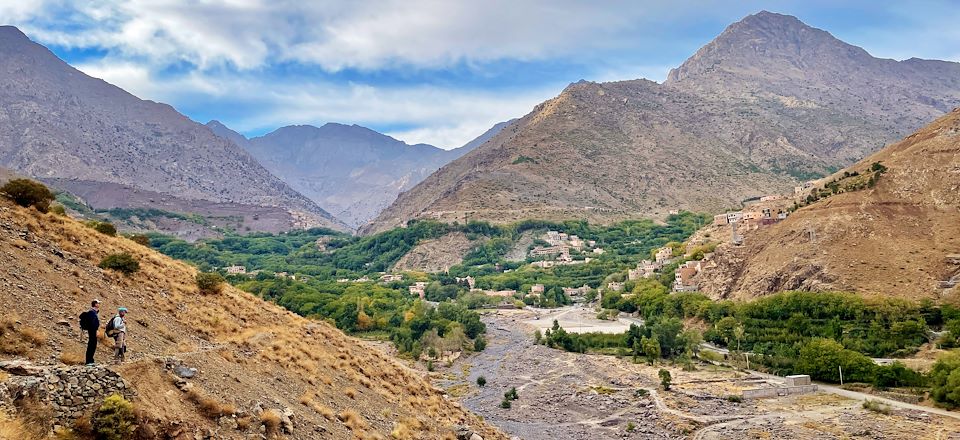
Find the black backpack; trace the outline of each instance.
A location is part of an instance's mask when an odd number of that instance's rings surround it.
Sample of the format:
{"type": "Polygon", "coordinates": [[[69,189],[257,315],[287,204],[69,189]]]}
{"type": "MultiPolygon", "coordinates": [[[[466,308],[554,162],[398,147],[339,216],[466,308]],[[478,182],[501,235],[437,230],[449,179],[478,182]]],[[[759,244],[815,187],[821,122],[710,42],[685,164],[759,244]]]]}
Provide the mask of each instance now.
{"type": "Polygon", "coordinates": [[[88,310],[83,312],[79,315],[79,325],[82,330],[92,330],[92,315],[91,317],[92,311],[88,310]]]}
{"type": "Polygon", "coordinates": [[[116,329],[115,327],[115,323],[116,319],[119,315],[117,315],[110,319],[105,328],[105,334],[108,336],[112,336],[116,329]]]}

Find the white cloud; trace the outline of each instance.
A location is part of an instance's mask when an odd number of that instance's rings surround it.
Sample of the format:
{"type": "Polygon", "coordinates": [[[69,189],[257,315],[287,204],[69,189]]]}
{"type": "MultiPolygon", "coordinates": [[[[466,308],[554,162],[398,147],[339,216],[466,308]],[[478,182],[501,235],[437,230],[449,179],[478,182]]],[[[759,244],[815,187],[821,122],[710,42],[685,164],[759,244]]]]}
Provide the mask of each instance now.
{"type": "Polygon", "coordinates": [[[211,106],[232,106],[252,109],[243,117],[216,117],[235,130],[248,133],[268,131],[284,125],[301,124],[321,125],[326,122],[354,123],[369,126],[401,126],[414,128],[390,131],[386,133],[409,143],[428,143],[443,148],[456,148],[477,137],[496,123],[526,114],[537,104],[557,94],[564,84],[552,84],[521,92],[470,90],[429,86],[401,87],[396,88],[357,84],[343,84],[322,82],[292,83],[264,79],[255,74],[238,73],[214,76],[195,71],[181,76],[165,77],[151,74],[149,66],[110,58],[77,66],[83,72],[116,85],[142,98],[163,102],[175,102],[216,100],[211,106]]]}
{"type": "Polygon", "coordinates": [[[146,58],[153,64],[168,64],[185,61],[204,69],[227,64],[242,69],[254,69],[276,61],[291,61],[318,65],[332,71],[348,68],[375,69],[398,65],[435,67],[463,61],[471,62],[504,59],[535,59],[616,45],[616,40],[643,23],[651,10],[624,0],[612,0],[601,6],[576,0],[535,0],[529,1],[489,0],[481,2],[434,0],[371,0],[361,2],[270,0],[209,0],[194,2],[178,0],[107,0],[99,2],[68,1],[0,10],[41,42],[76,48],[101,47],[129,56],[146,58]],[[65,16],[75,25],[65,31],[56,20],[44,19],[58,15],[65,16]]]}

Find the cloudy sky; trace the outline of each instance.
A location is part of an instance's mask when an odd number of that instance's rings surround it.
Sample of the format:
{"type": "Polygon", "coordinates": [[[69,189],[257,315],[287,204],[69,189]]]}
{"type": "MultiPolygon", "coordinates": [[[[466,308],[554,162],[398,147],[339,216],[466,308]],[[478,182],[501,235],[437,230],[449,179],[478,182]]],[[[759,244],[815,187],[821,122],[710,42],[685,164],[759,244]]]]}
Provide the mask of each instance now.
{"type": "Polygon", "coordinates": [[[661,82],[669,71],[736,20],[762,9],[795,15],[808,24],[821,28],[880,57],[900,59],[915,57],[960,61],[960,5],[958,1],[747,1],[486,0],[480,1],[434,0],[293,1],[275,0],[0,0],[0,22],[14,25],[84,72],[114,83],[143,98],[169,103],[200,123],[214,118],[247,135],[259,135],[288,124],[359,123],[411,143],[423,142],[446,148],[459,147],[497,122],[526,114],[534,105],[557,94],[566,84],[582,79],[601,81],[646,78],[661,82]]]}

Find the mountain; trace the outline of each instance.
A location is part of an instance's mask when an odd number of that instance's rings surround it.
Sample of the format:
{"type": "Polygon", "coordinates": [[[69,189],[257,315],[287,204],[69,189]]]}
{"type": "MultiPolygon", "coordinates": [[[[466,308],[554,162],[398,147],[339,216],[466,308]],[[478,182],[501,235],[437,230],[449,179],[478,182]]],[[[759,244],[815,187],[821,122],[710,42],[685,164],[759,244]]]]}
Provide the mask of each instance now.
{"type": "Polygon", "coordinates": [[[165,200],[162,210],[181,212],[198,202],[221,204],[198,214],[210,217],[236,217],[240,226],[258,225],[254,218],[267,212],[278,219],[272,230],[282,230],[294,227],[321,226],[347,229],[330,215],[272,175],[244,150],[214,135],[209,129],[186,118],[168,105],[142,100],[104,81],[86,75],[68,65],[42,46],[31,41],[15,27],[0,27],[0,165],[45,181],[63,190],[78,193],[106,186],[111,194],[109,207],[90,201],[95,209],[126,208],[154,208],[159,196],[165,200]],[[149,192],[150,197],[143,197],[137,192],[149,192]]]}
{"type": "Polygon", "coordinates": [[[875,186],[835,194],[800,209],[779,224],[761,229],[746,237],[743,246],[721,246],[699,277],[700,288],[715,298],[748,298],[784,290],[843,290],[871,294],[894,295],[916,299],[942,299],[958,297],[960,290],[940,283],[949,280],[960,281],[960,255],[953,262],[946,256],[960,253],[960,109],[956,109],[926,127],[826,179],[827,183],[835,180],[841,189],[872,175],[876,162],[886,169],[875,181],[875,186]]]}
{"type": "Polygon", "coordinates": [[[456,157],[459,157],[475,149],[493,137],[501,131],[507,126],[517,120],[514,119],[498,123],[476,138],[472,140],[463,146],[450,151],[454,152],[456,157]]]}
{"type": "Polygon", "coordinates": [[[528,218],[563,219],[576,218],[604,222],[639,216],[661,218],[674,209],[714,212],[740,204],[743,199],[787,191],[798,181],[824,176],[863,157],[960,104],[960,63],[911,59],[901,62],[876,58],[790,16],[761,12],[735,23],[670,74],[663,85],[642,79],[607,83],[578,82],[567,87],[559,96],[543,103],[468,154],[446,166],[401,196],[370,225],[361,229],[365,233],[386,230],[416,218],[433,218],[449,221],[480,219],[504,222],[528,218]]]}
{"type": "MultiPolygon", "coordinates": [[[[87,414],[116,389],[128,396],[136,409],[137,438],[192,438],[241,439],[253,438],[324,439],[384,438],[425,439],[453,438],[460,424],[487,440],[507,440],[504,435],[461,407],[419,374],[365,342],[347,336],[326,322],[309,320],[226,284],[220,293],[199,293],[195,279],[196,269],[123,238],[106,236],[73,219],[19,207],[0,197],[0,249],[5,261],[0,267],[0,306],[11,312],[0,318],[0,407],[5,413],[15,405],[22,411],[9,411],[35,423],[55,422],[67,427],[90,428],[87,414]],[[128,354],[124,364],[112,365],[111,341],[102,337],[95,367],[81,367],[85,343],[76,334],[77,317],[95,296],[101,301],[101,322],[111,317],[118,306],[127,307],[128,354]],[[127,276],[96,267],[103,257],[123,251],[140,262],[140,271],[127,276]],[[30,395],[50,400],[28,405],[30,395]]],[[[81,429],[77,437],[88,438],[81,429]]]]}
{"type": "Polygon", "coordinates": [[[448,151],[426,144],[411,145],[364,127],[331,123],[318,127],[307,125],[283,127],[264,136],[248,139],[216,121],[207,124],[212,131],[246,149],[274,174],[352,227],[360,226],[372,219],[395,199],[398,193],[411,188],[440,167],[467,152],[498,132],[506,123],[498,124],[475,140],[460,148],[448,151]]]}

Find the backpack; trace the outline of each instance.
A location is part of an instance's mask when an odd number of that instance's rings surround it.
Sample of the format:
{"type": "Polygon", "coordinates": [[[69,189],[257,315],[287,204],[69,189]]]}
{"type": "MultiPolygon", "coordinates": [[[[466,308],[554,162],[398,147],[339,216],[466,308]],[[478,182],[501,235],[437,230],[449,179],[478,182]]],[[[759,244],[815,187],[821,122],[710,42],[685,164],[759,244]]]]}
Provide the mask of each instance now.
{"type": "Polygon", "coordinates": [[[81,330],[91,330],[92,324],[92,318],[90,314],[93,313],[89,310],[82,312],[79,316],[79,323],[81,330]]]}
{"type": "Polygon", "coordinates": [[[112,337],[116,331],[115,323],[116,319],[120,315],[116,315],[116,316],[110,319],[106,326],[105,330],[105,334],[108,336],[112,337]]]}

